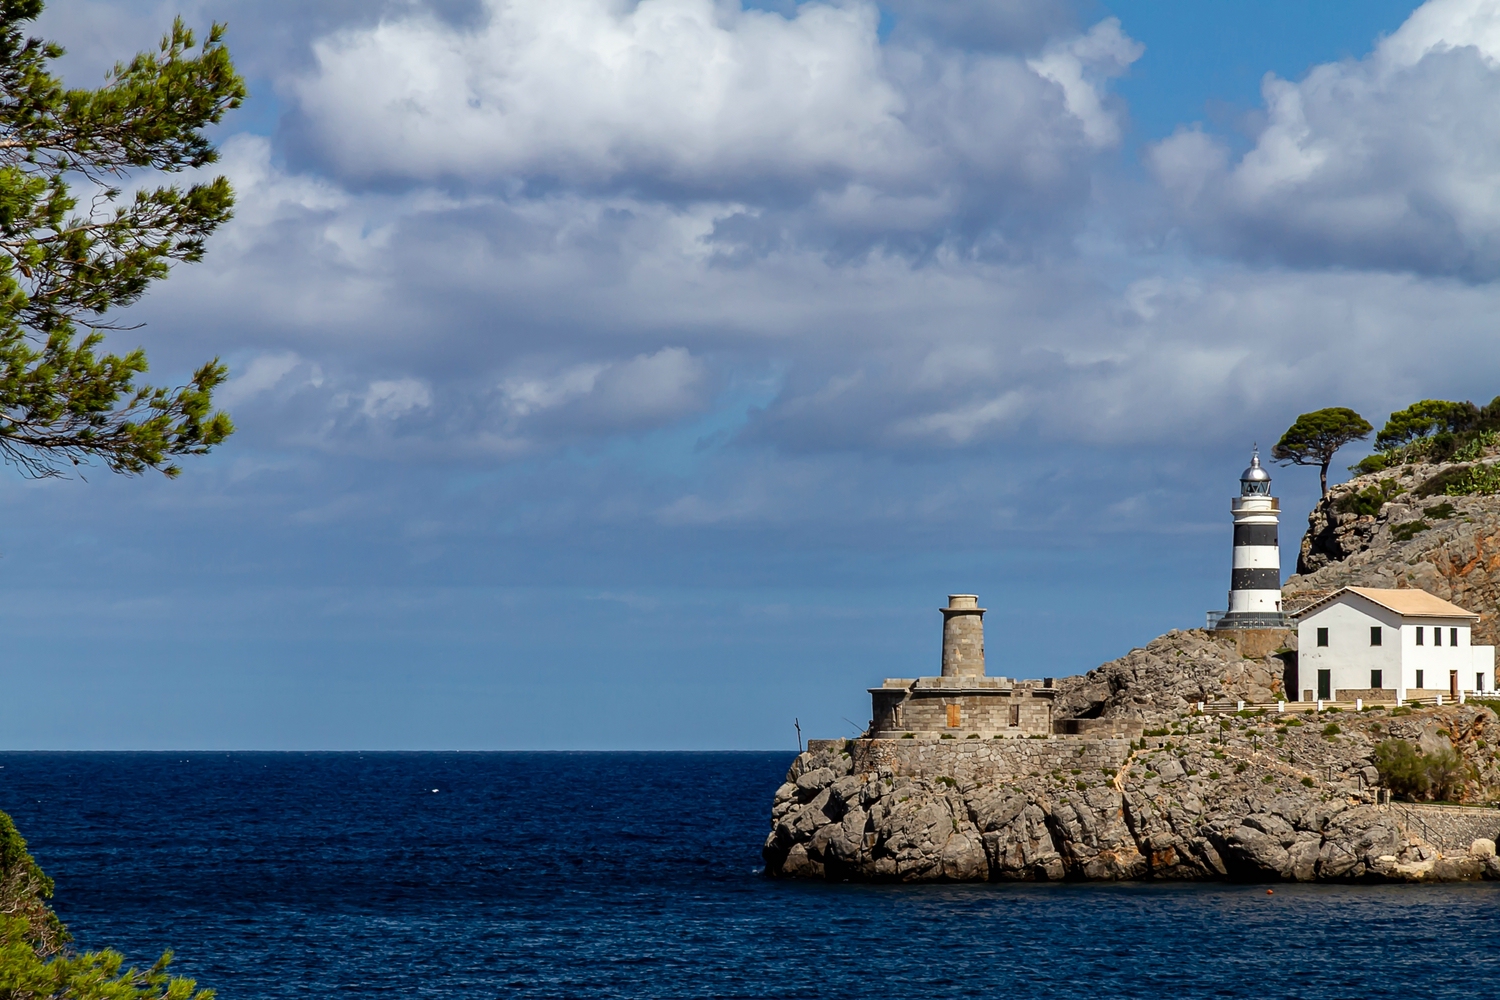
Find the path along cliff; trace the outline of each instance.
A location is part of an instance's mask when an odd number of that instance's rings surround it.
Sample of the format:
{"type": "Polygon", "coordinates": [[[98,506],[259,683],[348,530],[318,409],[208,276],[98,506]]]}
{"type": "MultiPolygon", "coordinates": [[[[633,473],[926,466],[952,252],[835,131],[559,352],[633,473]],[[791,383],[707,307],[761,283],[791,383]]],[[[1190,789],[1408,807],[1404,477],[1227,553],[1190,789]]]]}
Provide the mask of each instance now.
{"type": "MultiPolygon", "coordinates": [[[[1143,740],[817,740],[797,758],[772,803],[772,829],[763,849],[768,876],[864,880],[942,880],[1208,878],[1395,881],[1500,878],[1494,843],[1500,831],[1500,810],[1393,804],[1380,784],[1375,748],[1385,740],[1404,740],[1428,753],[1456,752],[1460,778],[1448,794],[1455,802],[1491,807],[1500,795],[1500,719],[1487,704],[1319,713],[1290,702],[1285,713],[1202,716],[1199,701],[1271,702],[1284,698],[1285,654],[1296,645],[1294,632],[1277,635],[1278,647],[1249,649],[1218,632],[1174,631],[1086,674],[1058,682],[1057,718],[1132,718],[1154,727],[1143,740]]],[[[1467,463],[1413,464],[1365,476],[1333,488],[1311,513],[1296,574],[1283,587],[1284,600],[1291,611],[1343,586],[1418,587],[1482,614],[1474,641],[1495,643],[1500,612],[1500,495],[1491,457],[1467,463]]]]}

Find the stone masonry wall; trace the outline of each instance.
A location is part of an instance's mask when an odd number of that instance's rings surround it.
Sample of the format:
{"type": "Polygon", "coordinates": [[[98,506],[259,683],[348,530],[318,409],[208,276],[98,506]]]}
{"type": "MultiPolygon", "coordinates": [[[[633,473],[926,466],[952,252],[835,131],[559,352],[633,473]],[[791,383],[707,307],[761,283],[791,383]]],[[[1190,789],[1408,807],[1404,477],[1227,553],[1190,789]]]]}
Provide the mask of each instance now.
{"type": "MultiPolygon", "coordinates": [[[[913,695],[900,702],[898,712],[891,718],[900,720],[888,728],[897,731],[940,731],[954,728],[961,733],[972,732],[992,733],[1005,730],[1011,726],[1012,706],[1017,709],[1018,725],[1022,732],[1044,734],[1051,730],[1051,700],[1031,696],[1029,692],[1018,690],[1008,696],[998,692],[994,694],[913,695]],[[949,726],[949,705],[959,706],[959,722],[957,726],[949,726]]],[[[881,714],[877,708],[877,732],[882,729],[881,714]]]]}
{"type": "Polygon", "coordinates": [[[1444,851],[1466,851],[1478,839],[1494,841],[1500,838],[1500,810],[1482,808],[1420,804],[1394,803],[1387,808],[1399,816],[1405,829],[1444,851]]]}
{"type": "Polygon", "coordinates": [[[809,741],[808,752],[849,750],[854,774],[871,774],[888,767],[893,774],[913,778],[950,778],[958,782],[1001,785],[1060,769],[1084,768],[1091,771],[1120,767],[1131,753],[1128,739],[985,740],[981,739],[930,740],[880,739],[843,741],[809,741]]]}

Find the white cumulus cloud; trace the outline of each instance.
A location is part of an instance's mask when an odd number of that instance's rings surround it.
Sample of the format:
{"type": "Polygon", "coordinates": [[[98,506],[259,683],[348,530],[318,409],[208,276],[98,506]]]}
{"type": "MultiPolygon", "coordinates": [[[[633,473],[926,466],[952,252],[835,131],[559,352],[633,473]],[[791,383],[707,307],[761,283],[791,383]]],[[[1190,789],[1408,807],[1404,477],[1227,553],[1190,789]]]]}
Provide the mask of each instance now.
{"type": "Polygon", "coordinates": [[[1362,60],[1320,65],[1296,83],[1268,74],[1263,84],[1266,120],[1251,149],[1234,161],[1224,143],[1188,127],[1150,150],[1150,163],[1192,232],[1214,248],[1301,265],[1333,265],[1410,270],[1484,280],[1500,276],[1500,66],[1500,3],[1495,0],[1430,0],[1362,60]]]}

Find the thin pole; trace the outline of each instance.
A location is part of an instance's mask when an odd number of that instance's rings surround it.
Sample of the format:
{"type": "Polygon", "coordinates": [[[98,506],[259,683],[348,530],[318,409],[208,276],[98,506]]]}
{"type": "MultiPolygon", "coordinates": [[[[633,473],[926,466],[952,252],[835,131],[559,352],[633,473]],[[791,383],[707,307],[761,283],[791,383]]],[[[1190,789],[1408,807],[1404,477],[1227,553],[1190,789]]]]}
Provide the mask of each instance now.
{"type": "Polygon", "coordinates": [[[799,752],[799,754],[803,752],[803,747],[800,726],[800,720],[795,718],[794,719],[794,725],[796,729],[799,752]]]}

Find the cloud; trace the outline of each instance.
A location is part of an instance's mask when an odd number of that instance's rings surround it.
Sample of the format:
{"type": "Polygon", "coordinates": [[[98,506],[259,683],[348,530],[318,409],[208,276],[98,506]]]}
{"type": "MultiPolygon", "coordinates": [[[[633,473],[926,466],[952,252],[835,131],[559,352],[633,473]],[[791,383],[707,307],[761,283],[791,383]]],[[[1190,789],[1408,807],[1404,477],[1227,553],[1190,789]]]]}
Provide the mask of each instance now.
{"type": "Polygon", "coordinates": [[[878,8],[866,2],[800,4],[789,16],[710,0],[511,0],[487,0],[477,25],[459,26],[420,10],[332,34],[314,43],[315,67],[295,77],[295,142],[349,185],[457,185],[514,199],[562,189],[680,204],[709,201],[737,206],[715,232],[733,253],[762,252],[789,240],[857,252],[882,243],[922,252],[946,239],[971,244],[995,232],[1009,239],[1071,228],[1087,194],[1091,158],[1119,140],[1117,115],[1103,91],[1142,51],[1112,19],[1046,47],[1035,58],[933,45],[929,38],[881,44],[878,8]]]}
{"type": "Polygon", "coordinates": [[[432,406],[432,393],[427,385],[417,379],[403,378],[392,380],[379,380],[371,383],[363,394],[360,405],[360,413],[373,420],[392,420],[417,410],[425,410],[432,406]]]}
{"type": "Polygon", "coordinates": [[[549,374],[509,375],[499,385],[502,407],[510,419],[505,423],[512,433],[531,435],[581,431],[615,433],[660,425],[705,407],[704,391],[708,374],[706,366],[683,347],[671,347],[623,360],[575,364],[549,374]]]}
{"type": "Polygon", "coordinates": [[[1317,66],[1295,84],[1268,74],[1264,82],[1265,123],[1250,149],[1234,161],[1225,143],[1189,126],[1149,150],[1148,160],[1160,184],[1174,201],[1179,219],[1206,248],[1256,259],[1279,259],[1295,266],[1343,266],[1411,271],[1485,281],[1500,277],[1500,199],[1493,179],[1500,171],[1500,4],[1492,0],[1429,0],[1364,59],[1317,66]]]}
{"type": "Polygon", "coordinates": [[[221,405],[232,407],[270,390],[277,386],[285,377],[301,363],[301,359],[294,353],[284,353],[261,355],[252,359],[241,373],[231,378],[217,393],[216,400],[221,405]]]}

